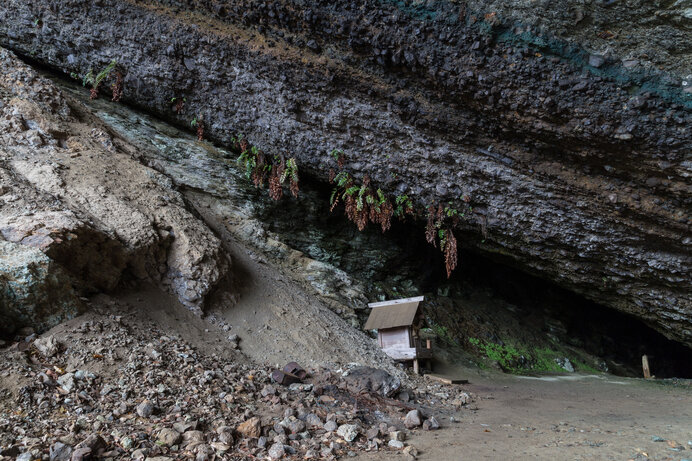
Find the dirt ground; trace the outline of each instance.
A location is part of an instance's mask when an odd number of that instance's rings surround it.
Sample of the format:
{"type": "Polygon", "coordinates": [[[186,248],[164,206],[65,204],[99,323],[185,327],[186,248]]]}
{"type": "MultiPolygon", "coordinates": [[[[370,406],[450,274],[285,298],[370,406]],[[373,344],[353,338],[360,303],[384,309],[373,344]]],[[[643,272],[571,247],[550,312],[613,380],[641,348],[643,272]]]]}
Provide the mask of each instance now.
{"type": "MultiPolygon", "coordinates": [[[[578,375],[543,377],[515,377],[496,372],[449,368],[445,372],[470,379],[470,384],[461,386],[476,395],[475,410],[463,410],[454,416],[459,422],[450,422],[449,417],[441,420],[442,430],[435,432],[417,432],[408,442],[419,450],[419,460],[480,460],[517,459],[566,460],[682,460],[692,457],[692,390],[689,385],[675,386],[659,382],[622,378],[606,375],[578,375]],[[661,442],[654,441],[654,437],[661,437],[661,442]]],[[[385,453],[359,455],[357,459],[368,460],[391,459],[385,453]]]]}
{"type": "MultiPolygon", "coordinates": [[[[436,363],[436,372],[470,380],[469,384],[458,386],[476,397],[476,402],[460,410],[441,404],[433,407],[443,429],[436,431],[415,430],[407,443],[417,448],[421,460],[539,459],[554,460],[682,460],[692,457],[692,387],[689,382],[653,381],[623,378],[605,374],[597,375],[576,374],[536,377],[507,375],[500,372],[436,363]]],[[[329,338],[314,333],[324,327],[310,311],[317,309],[299,288],[294,286],[274,268],[261,262],[261,258],[236,243],[233,247],[234,262],[243,268],[242,293],[234,308],[213,314],[233,325],[232,331],[241,337],[241,351],[254,360],[271,364],[297,356],[310,365],[327,362],[340,346],[329,338]],[[296,304],[307,306],[307,311],[297,310],[296,304]],[[286,324],[294,325],[294,334],[285,328],[286,324]],[[267,286],[280,286],[278,290],[267,290],[267,286]]],[[[140,312],[138,304],[150,306],[147,315],[168,329],[174,330],[191,343],[204,347],[208,353],[219,353],[227,348],[227,341],[218,331],[183,308],[170,309],[176,304],[174,298],[164,298],[156,288],[126,295],[122,298],[140,312]]],[[[372,460],[398,459],[398,452],[382,451],[375,453],[359,453],[355,459],[372,460]]]]}

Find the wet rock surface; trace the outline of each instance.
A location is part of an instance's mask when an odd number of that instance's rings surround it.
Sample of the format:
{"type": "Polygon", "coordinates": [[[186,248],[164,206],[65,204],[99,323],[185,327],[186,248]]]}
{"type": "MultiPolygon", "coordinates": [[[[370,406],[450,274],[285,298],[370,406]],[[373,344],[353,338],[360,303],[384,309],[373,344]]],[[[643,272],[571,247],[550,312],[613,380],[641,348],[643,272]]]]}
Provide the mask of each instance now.
{"type": "MultiPolygon", "coordinates": [[[[0,8],[0,42],[68,73],[83,75],[117,58],[126,74],[124,99],[187,126],[195,116],[203,118],[207,136],[225,143],[238,131],[269,153],[290,152],[307,172],[323,179],[334,165],[328,152],[337,147],[346,152],[346,168],[358,177],[367,174],[390,195],[408,193],[420,208],[440,202],[461,208],[466,196],[473,209],[463,226],[463,245],[491,254],[585,296],[641,318],[667,336],[690,345],[690,292],[689,197],[689,98],[681,76],[660,74],[646,76],[617,61],[631,56],[608,56],[592,45],[590,51],[537,34],[522,24],[508,29],[500,11],[482,14],[449,2],[426,6],[372,4],[361,11],[343,3],[292,9],[291,3],[153,2],[138,5],[112,0],[90,8],[78,2],[42,9],[40,15],[23,2],[9,1],[0,8]],[[93,40],[109,36],[109,47],[76,49],[72,42],[93,40]],[[171,104],[172,97],[186,97],[185,109],[178,115],[171,104]]],[[[685,17],[674,14],[675,6],[661,17],[670,38],[686,27],[685,17]]],[[[31,132],[26,142],[40,142],[31,132]]],[[[539,14],[535,22],[553,20],[539,14]]],[[[624,14],[618,4],[613,15],[624,14]]]]}

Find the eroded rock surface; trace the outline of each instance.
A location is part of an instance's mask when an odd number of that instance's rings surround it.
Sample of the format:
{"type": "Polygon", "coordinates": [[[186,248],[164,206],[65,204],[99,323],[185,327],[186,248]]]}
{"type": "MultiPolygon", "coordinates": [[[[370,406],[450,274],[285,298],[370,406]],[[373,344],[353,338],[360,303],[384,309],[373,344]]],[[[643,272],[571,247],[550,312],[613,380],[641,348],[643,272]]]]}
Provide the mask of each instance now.
{"type": "Polygon", "coordinates": [[[82,304],[72,287],[70,278],[61,267],[37,249],[0,240],[0,321],[0,334],[9,334],[19,327],[29,324],[40,329],[45,329],[76,316],[82,309],[82,304]]]}
{"type": "MultiPolygon", "coordinates": [[[[113,290],[122,280],[131,279],[161,282],[189,308],[201,313],[206,297],[229,275],[230,261],[219,241],[205,224],[188,212],[182,198],[168,178],[142,165],[134,157],[136,149],[123,140],[115,137],[81,105],[65,97],[49,82],[5,50],[0,50],[0,64],[4,68],[0,80],[0,186],[0,236],[4,239],[2,257],[10,258],[7,248],[22,248],[47,255],[41,264],[51,269],[57,265],[64,289],[55,289],[56,298],[74,283],[82,293],[98,290],[113,290]]],[[[76,311],[79,305],[77,301],[72,309],[57,308],[52,320],[30,322],[43,328],[76,311]]],[[[47,317],[41,310],[44,303],[36,302],[36,317],[47,317]]]]}
{"type": "MultiPolygon", "coordinates": [[[[187,126],[194,117],[203,120],[206,135],[223,143],[239,132],[268,152],[295,155],[304,171],[323,179],[335,164],[328,152],[337,147],[346,153],[346,169],[359,178],[367,174],[390,195],[409,194],[420,208],[441,202],[462,209],[467,200],[473,211],[463,225],[462,244],[501,258],[606,305],[640,317],[666,335],[692,346],[690,200],[690,87],[679,65],[663,66],[669,73],[654,70],[660,58],[644,59],[632,45],[606,50],[610,35],[590,40],[587,47],[537,32],[529,25],[525,7],[508,23],[498,2],[491,11],[478,11],[457,2],[313,2],[308,6],[298,2],[125,1],[24,2],[11,0],[0,6],[0,42],[53,67],[81,76],[116,59],[124,72],[125,100],[187,126]],[[177,114],[171,98],[185,98],[185,106],[177,114]]],[[[654,54],[690,27],[683,6],[654,5],[663,31],[651,45],[654,54]]],[[[644,6],[628,19],[620,4],[609,10],[600,4],[589,10],[588,30],[618,18],[643,28],[644,6]]],[[[554,19],[560,21],[560,32],[571,33],[563,14],[544,12],[529,21],[545,27],[554,19]]]]}

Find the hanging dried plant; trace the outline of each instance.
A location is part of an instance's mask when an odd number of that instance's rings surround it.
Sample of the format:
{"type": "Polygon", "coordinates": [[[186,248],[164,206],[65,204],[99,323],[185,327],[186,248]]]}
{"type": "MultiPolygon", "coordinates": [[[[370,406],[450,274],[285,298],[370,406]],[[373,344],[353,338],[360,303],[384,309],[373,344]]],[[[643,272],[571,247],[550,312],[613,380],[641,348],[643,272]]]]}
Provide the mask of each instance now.
{"type": "MultiPolygon", "coordinates": [[[[255,158],[254,166],[251,173],[251,178],[256,188],[262,188],[265,180],[267,169],[270,169],[272,167],[267,165],[264,154],[260,151],[253,147],[250,152],[254,154],[255,158]]],[[[271,190],[270,193],[271,196],[271,190]]]]}
{"type": "Polygon", "coordinates": [[[435,216],[435,208],[432,204],[428,209],[426,228],[425,233],[426,241],[436,247],[436,237],[437,231],[436,233],[435,216]]]}
{"type": "Polygon", "coordinates": [[[269,197],[276,201],[280,200],[283,194],[283,190],[280,179],[279,168],[273,168],[269,178],[268,184],[269,188],[269,197]]]}
{"type": "Polygon", "coordinates": [[[120,71],[116,71],[116,80],[112,87],[112,101],[117,102],[121,99],[123,92],[123,82],[124,80],[123,75],[120,71]]]}
{"type": "Polygon", "coordinates": [[[380,205],[380,211],[379,215],[380,219],[379,220],[383,233],[391,228],[391,219],[394,213],[393,207],[390,201],[388,199],[380,205]]]}
{"type": "Polygon", "coordinates": [[[176,101],[175,107],[174,109],[177,114],[178,114],[182,113],[184,106],[185,102],[184,98],[178,98],[176,101]]]}
{"type": "Polygon", "coordinates": [[[299,181],[297,180],[291,180],[290,182],[289,189],[292,195],[296,198],[298,197],[299,191],[299,181]]]}
{"type": "Polygon", "coordinates": [[[457,266],[458,259],[457,252],[457,242],[455,237],[451,229],[447,229],[445,232],[445,242],[444,249],[445,265],[447,273],[447,277],[450,278],[452,272],[457,266]]]}

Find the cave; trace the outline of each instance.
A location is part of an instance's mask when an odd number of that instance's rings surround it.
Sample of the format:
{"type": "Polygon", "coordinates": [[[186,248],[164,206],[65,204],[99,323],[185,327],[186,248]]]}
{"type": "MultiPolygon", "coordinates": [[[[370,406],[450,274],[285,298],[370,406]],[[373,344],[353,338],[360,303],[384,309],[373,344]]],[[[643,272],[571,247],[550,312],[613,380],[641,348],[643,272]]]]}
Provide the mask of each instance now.
{"type": "Polygon", "coordinates": [[[488,460],[506,452],[519,459],[669,459],[690,449],[692,369],[692,162],[692,52],[692,16],[685,2],[449,0],[7,0],[0,3],[0,325],[0,459],[70,461],[121,459],[213,461],[219,459],[454,459],[461,453],[488,460]],[[421,295],[405,323],[373,323],[383,329],[405,326],[398,347],[383,348],[382,332],[366,328],[369,309],[421,295]],[[425,364],[412,360],[425,344],[425,364]]]}
{"type": "MultiPolygon", "coordinates": [[[[424,226],[410,218],[404,222],[396,221],[385,234],[371,224],[362,232],[343,215],[343,207],[331,212],[328,199],[335,185],[313,179],[303,184],[305,195],[297,200],[274,205],[270,203],[259,214],[271,230],[286,239],[288,244],[319,260],[331,263],[358,278],[369,280],[369,286],[375,288],[370,294],[376,300],[377,285],[392,277],[404,277],[412,280],[414,285],[398,292],[402,295],[435,294],[442,288],[457,287],[457,295],[469,299],[472,293],[487,293],[491,305],[476,322],[492,325],[485,333],[490,340],[500,340],[495,332],[502,329],[502,325],[492,323],[492,309],[505,310],[508,304],[512,310],[512,318],[526,328],[526,334],[559,335],[559,341],[602,359],[608,365],[597,371],[608,371],[616,375],[638,377],[642,376],[642,355],[647,355],[654,375],[660,378],[692,378],[692,349],[665,336],[636,317],[620,312],[519,268],[510,258],[482,253],[463,243],[465,238],[482,239],[478,234],[463,234],[459,236],[460,246],[459,266],[449,279],[446,274],[443,254],[424,240],[424,226]],[[367,258],[377,254],[377,247],[389,249],[381,253],[384,257],[376,263],[367,258]],[[339,252],[329,252],[336,245],[339,252]]],[[[473,328],[468,325],[465,331],[452,332],[458,344],[468,348],[468,334],[473,328]]],[[[396,290],[387,292],[387,296],[397,296],[396,290]]]]}

